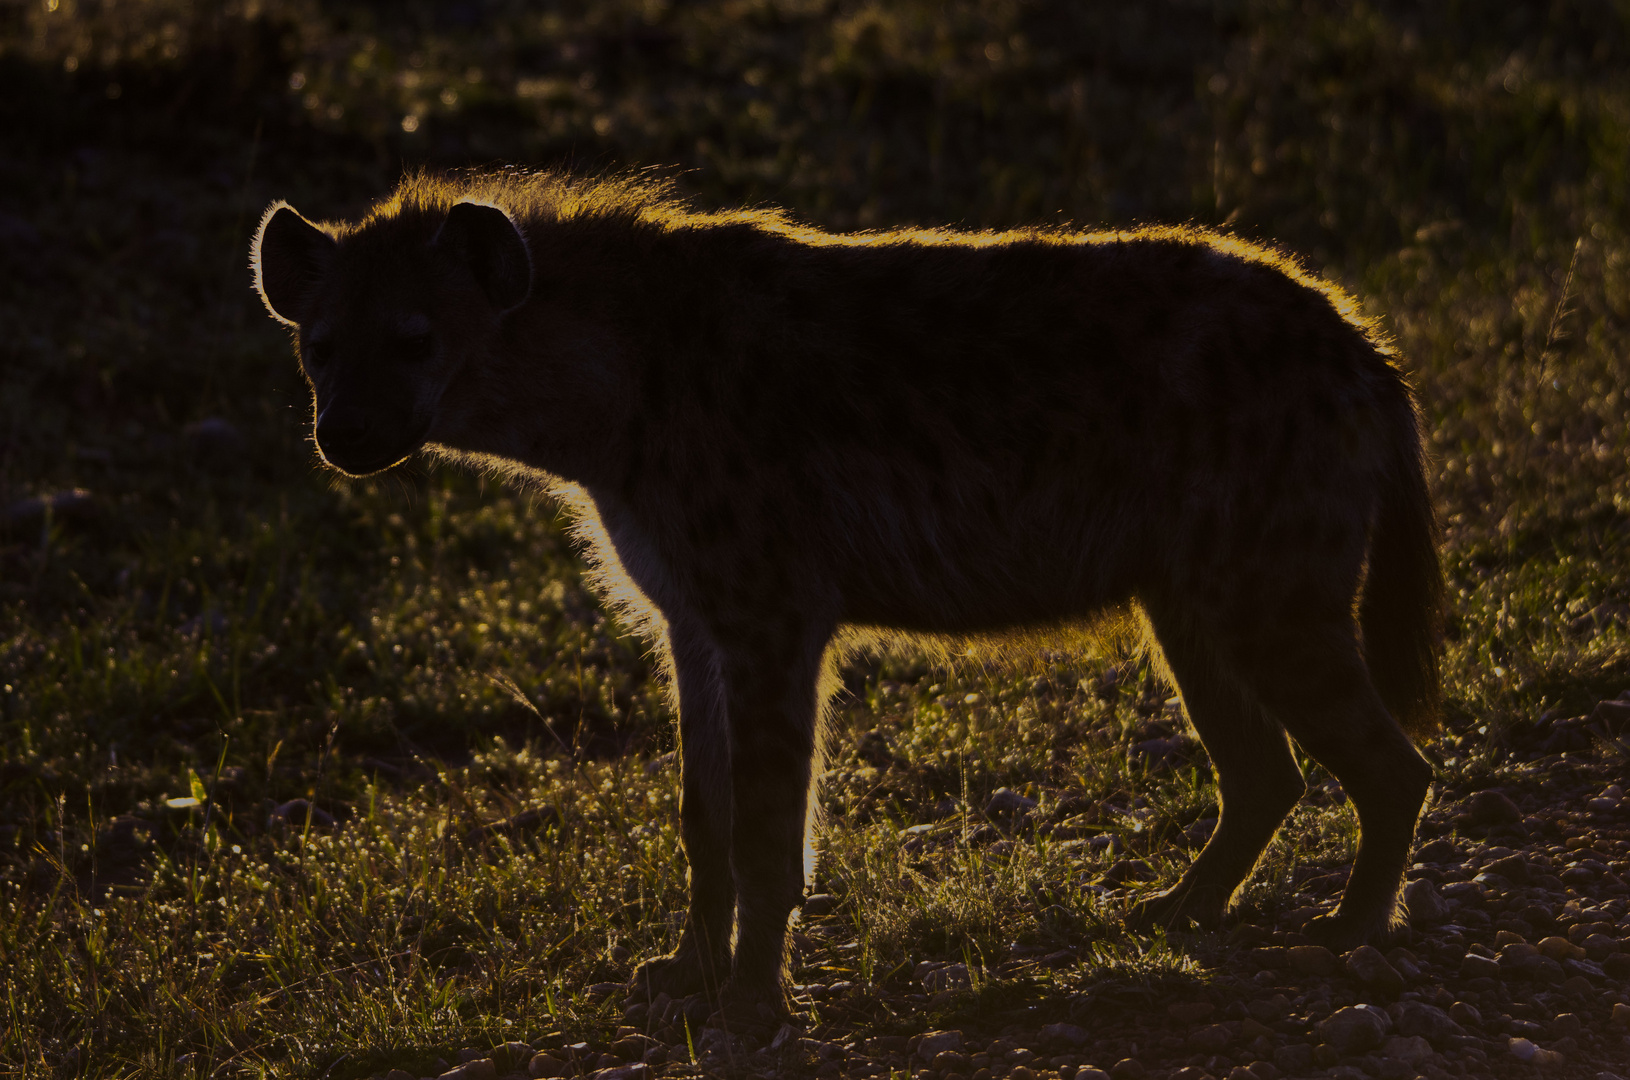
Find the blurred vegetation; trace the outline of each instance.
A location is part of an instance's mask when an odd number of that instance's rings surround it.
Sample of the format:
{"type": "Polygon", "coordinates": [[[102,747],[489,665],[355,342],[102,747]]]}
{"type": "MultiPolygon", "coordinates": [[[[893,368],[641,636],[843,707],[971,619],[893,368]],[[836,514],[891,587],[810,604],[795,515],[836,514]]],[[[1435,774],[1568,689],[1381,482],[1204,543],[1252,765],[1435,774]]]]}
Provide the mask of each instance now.
{"type": "MultiPolygon", "coordinates": [[[[672,828],[672,769],[643,765],[672,746],[671,717],[644,653],[595,607],[549,504],[459,473],[410,464],[382,480],[348,483],[320,471],[307,441],[307,395],[281,334],[254,302],[245,268],[248,231],[272,197],[322,217],[354,213],[413,165],[668,169],[701,205],[774,202],[823,227],[1197,221],[1280,243],[1360,295],[1397,338],[1423,398],[1452,585],[1445,777],[1500,771],[1537,717],[1575,715],[1630,685],[1626,387],[1630,382],[1630,16],[1601,3],[1397,3],[754,0],[404,3],[13,0],[0,6],[0,965],[10,973],[0,1064],[12,1073],[361,1075],[395,1065],[423,1071],[461,1046],[609,1031],[614,1011],[587,989],[672,939],[684,881],[672,828]],[[472,831],[539,806],[531,830],[472,831]]],[[[803,944],[801,978],[889,982],[923,957],[999,963],[1016,947],[1068,941],[1098,960],[1039,977],[1027,1000],[1061,1000],[1100,977],[1195,978],[1190,954],[1130,943],[1115,927],[1123,894],[1100,883],[1111,851],[1060,847],[1065,838],[1112,834],[1169,881],[1214,798],[1203,762],[1159,769],[1128,748],[1177,731],[1164,694],[1135,668],[1052,665],[1015,675],[874,658],[851,671],[834,741],[822,886],[849,900],[803,944]],[[1004,785],[1032,795],[1053,832],[992,839],[978,811],[1004,785]]],[[[1293,877],[1347,857],[1352,827],[1343,807],[1317,798],[1297,812],[1247,894],[1253,905],[1288,903],[1293,877]]],[[[812,1003],[820,1022],[840,1023],[872,1006],[812,1003]]]]}

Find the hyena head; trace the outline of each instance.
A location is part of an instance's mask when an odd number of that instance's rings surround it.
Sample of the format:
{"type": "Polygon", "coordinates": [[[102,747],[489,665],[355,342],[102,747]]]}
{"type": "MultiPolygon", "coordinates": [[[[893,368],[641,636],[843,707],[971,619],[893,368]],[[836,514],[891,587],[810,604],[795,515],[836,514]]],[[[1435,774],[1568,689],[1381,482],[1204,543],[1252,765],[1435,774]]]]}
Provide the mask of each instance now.
{"type": "Polygon", "coordinates": [[[379,210],[359,225],[315,225],[281,201],[266,212],[251,248],[256,286],[272,315],[295,329],[300,360],[314,394],[316,443],[325,461],[342,472],[359,476],[387,469],[433,438],[450,405],[449,392],[470,357],[491,343],[503,315],[525,301],[531,286],[531,263],[524,237],[503,209],[469,201],[441,207],[398,207],[379,210]]]}

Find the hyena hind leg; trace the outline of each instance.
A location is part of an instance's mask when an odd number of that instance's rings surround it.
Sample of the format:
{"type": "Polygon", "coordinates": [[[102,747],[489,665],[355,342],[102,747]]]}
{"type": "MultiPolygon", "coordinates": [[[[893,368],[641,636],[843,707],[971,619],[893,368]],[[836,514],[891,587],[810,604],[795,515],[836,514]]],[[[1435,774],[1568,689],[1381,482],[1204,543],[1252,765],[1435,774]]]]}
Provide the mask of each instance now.
{"type": "Polygon", "coordinates": [[[686,922],[679,944],[672,953],[642,962],[631,979],[631,993],[653,999],[662,992],[675,999],[701,992],[716,997],[731,968],[730,942],[735,906],[735,889],[730,866],[732,798],[730,744],[723,679],[717,652],[703,634],[669,630],[669,645],[679,711],[681,779],[681,835],[689,866],[689,903],[686,922]]]}
{"type": "Polygon", "coordinates": [[[1157,925],[1180,929],[1191,921],[1209,930],[1219,925],[1236,890],[1249,874],[1278,827],[1306,789],[1281,727],[1266,715],[1260,703],[1220,661],[1215,647],[1181,617],[1148,604],[1144,605],[1189,717],[1214,764],[1219,790],[1219,819],[1217,828],[1197,858],[1173,887],[1134,906],[1127,921],[1132,929],[1147,932],[1157,925]]]}
{"type": "Polygon", "coordinates": [[[1307,934],[1336,950],[1389,940],[1398,928],[1397,898],[1419,815],[1433,772],[1380,699],[1359,650],[1351,617],[1331,617],[1326,623],[1285,633],[1258,655],[1275,656],[1273,670],[1255,672],[1252,687],[1303,750],[1333,775],[1350,799],[1358,817],[1360,833],[1354,868],[1336,911],[1309,924],[1307,934]]]}

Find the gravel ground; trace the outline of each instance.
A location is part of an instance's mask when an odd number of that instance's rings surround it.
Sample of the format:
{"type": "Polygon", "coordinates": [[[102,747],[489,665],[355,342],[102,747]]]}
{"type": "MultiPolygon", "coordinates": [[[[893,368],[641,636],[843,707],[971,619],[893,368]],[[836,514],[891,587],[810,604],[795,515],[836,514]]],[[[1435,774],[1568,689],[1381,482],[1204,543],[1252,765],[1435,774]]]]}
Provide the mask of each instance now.
{"type": "MultiPolygon", "coordinates": [[[[1344,877],[1309,877],[1297,899],[1306,902],[1273,918],[1246,915],[1224,934],[1196,937],[1187,946],[1205,974],[1159,993],[1101,987],[1071,996],[1017,993],[1017,1007],[970,1012],[969,974],[963,965],[920,963],[908,988],[841,983],[799,986],[796,999],[821,1002],[821,1024],[726,1031],[709,1025],[705,1000],[628,1001],[614,1039],[576,1042],[566,1033],[488,1051],[466,1050],[442,1080],[591,1076],[599,1080],[689,1076],[920,1077],[929,1080],[1205,1080],[1272,1080],[1278,1078],[1630,1077],[1630,808],[1617,733],[1630,706],[1608,701],[1591,718],[1540,725],[1516,734],[1506,767],[1442,786],[1424,821],[1405,893],[1411,926],[1402,944],[1335,955],[1298,933],[1309,917],[1330,906],[1344,877]],[[899,1033],[904,1018],[951,1015],[976,1018],[953,1029],[899,1033]]],[[[1071,949],[1036,955],[1019,950],[985,976],[986,988],[1008,982],[1020,987],[1039,968],[1065,969],[1079,960],[1071,949]]],[[[808,934],[820,935],[822,900],[810,904],[808,934]]],[[[621,996],[621,984],[592,988],[621,996]]],[[[795,949],[813,939],[795,934],[795,949]]],[[[414,1080],[398,1071],[386,1080],[414,1080]]]]}

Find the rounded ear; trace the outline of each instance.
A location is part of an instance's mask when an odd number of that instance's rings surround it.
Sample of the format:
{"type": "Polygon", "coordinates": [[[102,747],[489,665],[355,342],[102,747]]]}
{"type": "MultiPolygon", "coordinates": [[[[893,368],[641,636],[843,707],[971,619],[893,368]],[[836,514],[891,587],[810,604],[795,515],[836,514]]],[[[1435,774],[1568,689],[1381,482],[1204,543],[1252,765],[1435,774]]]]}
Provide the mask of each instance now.
{"type": "Polygon", "coordinates": [[[256,287],[270,313],[282,322],[297,325],[306,300],[335,244],[331,236],[305,219],[286,202],[278,201],[268,208],[252,241],[251,261],[256,287]]]}
{"type": "Polygon", "coordinates": [[[472,274],[495,309],[501,314],[519,306],[530,293],[532,270],[529,250],[521,232],[506,212],[496,206],[471,202],[460,202],[453,206],[432,244],[433,248],[462,263],[472,274]]]}

